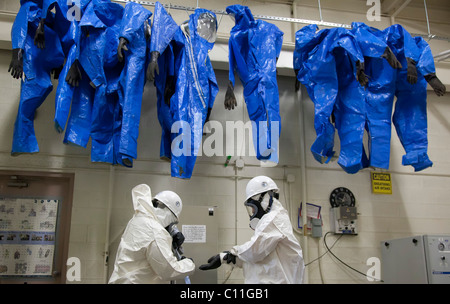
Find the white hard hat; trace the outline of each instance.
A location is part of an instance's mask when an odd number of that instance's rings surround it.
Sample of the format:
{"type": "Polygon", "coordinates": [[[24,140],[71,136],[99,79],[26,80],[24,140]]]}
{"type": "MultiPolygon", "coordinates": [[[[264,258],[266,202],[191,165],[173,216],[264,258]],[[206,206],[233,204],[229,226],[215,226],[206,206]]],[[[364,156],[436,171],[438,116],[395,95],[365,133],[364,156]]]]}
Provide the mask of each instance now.
{"type": "Polygon", "coordinates": [[[258,176],[256,177],[255,177],[249,181],[246,187],[246,197],[245,201],[248,201],[247,200],[255,195],[263,193],[271,190],[275,192],[279,192],[279,189],[274,181],[270,178],[266,176],[258,176]]]}
{"type": "Polygon", "coordinates": [[[178,221],[182,210],[182,203],[181,199],[175,192],[171,191],[163,191],[159,193],[153,198],[159,201],[169,208],[176,217],[178,221]]]}

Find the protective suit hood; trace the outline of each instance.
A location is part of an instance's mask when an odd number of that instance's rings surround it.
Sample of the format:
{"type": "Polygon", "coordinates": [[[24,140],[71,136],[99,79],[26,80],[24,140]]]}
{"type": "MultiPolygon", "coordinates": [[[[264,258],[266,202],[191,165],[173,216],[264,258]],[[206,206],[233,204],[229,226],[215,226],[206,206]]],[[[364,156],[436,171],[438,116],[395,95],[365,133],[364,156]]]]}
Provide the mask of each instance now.
{"type": "Polygon", "coordinates": [[[142,184],[135,186],[132,190],[132,200],[135,213],[139,212],[152,217],[156,219],[156,217],[154,213],[154,209],[152,205],[152,196],[151,189],[148,185],[144,184],[142,184]]]}
{"type": "MultiPolygon", "coordinates": [[[[208,10],[199,8],[200,9],[196,9],[194,14],[190,15],[189,23],[189,27],[190,35],[195,36],[197,36],[202,39],[193,39],[194,41],[198,41],[207,48],[208,52],[214,47],[214,42],[210,42],[200,35],[199,34],[197,28],[199,19],[202,14],[208,14],[212,15],[215,19],[217,19],[215,14],[212,12],[208,10]]],[[[214,30],[216,32],[217,30],[217,26],[214,30]]]]}
{"type": "Polygon", "coordinates": [[[236,4],[237,5],[231,5],[226,8],[226,12],[231,15],[234,19],[237,26],[248,27],[251,23],[255,21],[255,20],[249,8],[248,7],[236,4]]]}

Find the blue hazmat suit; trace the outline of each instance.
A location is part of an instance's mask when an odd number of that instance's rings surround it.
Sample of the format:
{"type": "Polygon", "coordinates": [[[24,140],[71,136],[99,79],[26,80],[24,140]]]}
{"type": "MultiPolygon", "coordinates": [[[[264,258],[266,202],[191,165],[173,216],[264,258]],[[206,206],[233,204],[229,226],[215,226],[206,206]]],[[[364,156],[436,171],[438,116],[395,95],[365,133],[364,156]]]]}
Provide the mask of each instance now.
{"type": "MultiPolygon", "coordinates": [[[[335,119],[335,125],[339,135],[340,143],[340,153],[338,163],[347,173],[353,174],[366,167],[369,166],[368,158],[364,150],[363,140],[364,136],[364,131],[367,130],[372,144],[368,143],[371,150],[371,156],[382,152],[376,149],[375,141],[384,134],[383,131],[373,127],[380,119],[376,114],[379,109],[368,107],[366,103],[367,94],[367,90],[354,76],[355,67],[354,63],[350,63],[340,47],[335,54],[337,66],[339,89],[338,97],[334,111],[335,119]]],[[[364,27],[358,26],[358,23],[353,23],[351,32],[355,37],[358,46],[364,58],[364,63],[371,58],[381,59],[385,52],[388,45],[364,27]]],[[[391,66],[388,67],[393,70],[391,66]]]]}
{"type": "MultiPolygon", "coordinates": [[[[56,91],[54,124],[58,133],[64,132],[69,115],[72,102],[76,88],[65,81],[70,69],[74,63],[79,57],[79,40],[81,35],[79,23],[87,6],[91,0],[82,0],[73,3],[74,5],[68,5],[66,0],[44,0],[43,14],[42,18],[46,18],[45,12],[49,13],[54,7],[55,11],[55,15],[59,25],[57,29],[66,59],[66,61],[61,72],[60,77],[56,91]]],[[[77,92],[76,95],[79,96],[81,92],[77,92]]]]}
{"type": "Polygon", "coordinates": [[[170,109],[170,102],[165,102],[166,82],[169,87],[174,83],[167,83],[169,80],[174,78],[175,67],[172,39],[179,28],[171,16],[169,15],[160,2],[156,2],[153,19],[153,24],[152,31],[150,49],[150,54],[156,51],[159,55],[158,60],[159,71],[154,78],[154,82],[157,92],[157,111],[158,119],[162,129],[160,148],[160,158],[171,161],[171,145],[175,136],[171,133],[171,129],[174,122],[170,109]]]}
{"type": "MultiPolygon", "coordinates": [[[[215,14],[205,9],[196,9],[187,22],[178,27],[171,40],[169,37],[163,38],[167,28],[173,26],[173,22],[168,14],[163,18],[157,19],[155,9],[155,20],[152,27],[151,52],[157,50],[160,54],[164,52],[170,43],[173,56],[169,59],[173,61],[175,85],[174,92],[170,99],[170,115],[173,122],[171,129],[172,136],[171,147],[171,176],[181,178],[191,178],[202,139],[203,127],[207,117],[211,110],[218,92],[218,86],[208,53],[213,48],[217,26],[215,14]],[[214,27],[207,27],[213,23],[214,27]]],[[[160,114],[168,109],[159,109],[160,119],[165,119],[160,114]]],[[[164,103],[159,102],[160,107],[164,103]]],[[[156,82],[157,86],[162,83],[156,82]]]]}
{"type": "Polygon", "coordinates": [[[132,167],[133,161],[137,156],[137,142],[139,131],[139,125],[141,112],[142,98],[145,82],[145,73],[147,68],[148,60],[147,56],[148,44],[146,36],[147,25],[152,13],[139,4],[130,2],[126,4],[121,26],[120,29],[120,38],[126,39],[128,51],[124,52],[125,61],[123,70],[120,76],[119,85],[118,89],[120,110],[122,118],[116,116],[116,124],[121,124],[121,128],[116,147],[118,147],[118,162],[128,167],[132,167]]]}
{"type": "Polygon", "coordinates": [[[23,153],[34,153],[39,151],[39,148],[35,133],[34,124],[34,118],[35,112],[44,101],[53,88],[51,80],[51,71],[63,65],[64,61],[64,53],[59,38],[53,28],[55,28],[55,18],[51,13],[45,21],[46,45],[46,49],[39,49],[34,43],[34,37],[41,18],[42,10],[42,1],[31,1],[21,0],[21,6],[13,24],[11,34],[13,51],[19,49],[23,51],[23,68],[24,78],[21,82],[21,91],[18,112],[14,127],[13,139],[11,155],[17,155],[23,153]]]}
{"type": "Polygon", "coordinates": [[[227,13],[234,17],[235,25],[231,30],[229,42],[229,79],[234,88],[235,82],[235,72],[237,71],[244,88],[244,96],[250,120],[252,121],[253,139],[257,160],[269,160],[278,164],[278,141],[281,131],[281,124],[276,67],[277,60],[280,55],[284,33],[274,25],[264,21],[254,19],[248,6],[232,5],[226,8],[227,13]]]}
{"type": "MultiPolygon", "coordinates": [[[[418,55],[412,59],[416,62],[417,74],[417,83],[411,85],[407,80],[407,73],[406,69],[400,70],[397,77],[395,94],[397,98],[394,111],[393,120],[397,134],[406,152],[402,159],[402,165],[406,166],[411,165],[416,172],[421,171],[434,165],[427,155],[428,146],[427,123],[427,82],[424,76],[435,73],[435,66],[433,56],[430,48],[427,42],[421,37],[415,37],[414,39],[417,49],[412,45],[410,49],[418,51],[418,55]]],[[[411,51],[407,51],[405,46],[405,54],[411,53],[411,51]]]]}
{"type": "MultiPolygon", "coordinates": [[[[316,139],[311,147],[311,151],[315,159],[321,163],[328,163],[335,154],[334,147],[334,141],[335,127],[331,121],[331,117],[337,103],[342,101],[339,96],[341,86],[346,82],[353,85],[353,80],[356,80],[356,62],[364,62],[364,58],[353,33],[343,28],[324,29],[318,32],[318,25],[308,25],[296,32],[296,45],[294,55],[294,68],[297,73],[297,77],[300,82],[305,85],[308,93],[314,104],[315,114],[314,125],[316,132],[316,139]],[[343,80],[338,79],[340,72],[338,71],[337,60],[335,54],[339,54],[341,58],[349,63],[340,62],[348,73],[343,80]]],[[[341,119],[345,104],[341,103],[338,115],[339,119],[341,119]]],[[[351,98],[351,89],[347,94],[351,98]]],[[[352,85],[352,89],[359,89],[352,85]]],[[[355,116],[360,115],[358,110],[355,116]]],[[[340,120],[340,126],[343,126],[340,120]]]]}
{"type": "Polygon", "coordinates": [[[367,105],[371,131],[370,142],[370,166],[387,169],[389,165],[391,130],[391,126],[393,122],[400,140],[407,153],[402,160],[403,165],[412,165],[417,172],[433,165],[427,154],[427,148],[426,83],[424,76],[435,71],[433,57],[428,45],[422,44],[422,38],[413,38],[402,26],[397,24],[382,30],[371,28],[363,24],[356,25],[365,28],[384,41],[391,49],[403,67],[397,70],[392,70],[384,60],[373,58],[366,60],[366,71],[370,79],[366,101],[367,105]],[[408,83],[408,58],[417,63],[417,68],[419,75],[417,84],[408,83]],[[393,115],[394,99],[397,96],[393,115]]]}
{"type": "Polygon", "coordinates": [[[81,34],[79,49],[79,63],[82,76],[78,92],[74,93],[71,112],[66,131],[65,142],[85,147],[91,137],[91,162],[103,162],[113,164],[117,163],[117,151],[114,147],[114,132],[117,131],[115,120],[118,112],[119,103],[117,89],[123,65],[118,62],[117,53],[120,26],[123,15],[124,9],[121,5],[105,0],[92,0],[86,8],[80,22],[81,34]]]}

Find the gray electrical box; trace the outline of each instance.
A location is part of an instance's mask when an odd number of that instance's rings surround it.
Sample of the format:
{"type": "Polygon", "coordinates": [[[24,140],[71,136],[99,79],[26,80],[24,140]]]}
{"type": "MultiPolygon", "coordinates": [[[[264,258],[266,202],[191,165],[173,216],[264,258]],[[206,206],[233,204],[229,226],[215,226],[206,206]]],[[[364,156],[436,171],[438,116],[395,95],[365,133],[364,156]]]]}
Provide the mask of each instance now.
{"type": "Polygon", "coordinates": [[[382,259],[381,264],[381,277],[384,282],[390,284],[450,284],[450,235],[424,235],[384,241],[381,242],[382,259]]]}
{"type": "MultiPolygon", "coordinates": [[[[202,264],[206,264],[209,258],[219,253],[218,250],[218,224],[217,215],[218,209],[214,207],[202,206],[195,206],[183,205],[183,210],[181,214],[180,221],[177,226],[185,237],[185,241],[182,246],[186,257],[194,260],[196,267],[195,273],[189,277],[191,284],[217,284],[217,269],[214,270],[202,271],[197,268],[202,264]]],[[[177,280],[176,284],[184,284],[184,280],[177,280]]]]}
{"type": "Polygon", "coordinates": [[[356,235],[358,234],[357,229],[357,208],[349,206],[337,206],[339,207],[334,207],[330,209],[330,229],[336,234],[343,234],[356,235]]]}

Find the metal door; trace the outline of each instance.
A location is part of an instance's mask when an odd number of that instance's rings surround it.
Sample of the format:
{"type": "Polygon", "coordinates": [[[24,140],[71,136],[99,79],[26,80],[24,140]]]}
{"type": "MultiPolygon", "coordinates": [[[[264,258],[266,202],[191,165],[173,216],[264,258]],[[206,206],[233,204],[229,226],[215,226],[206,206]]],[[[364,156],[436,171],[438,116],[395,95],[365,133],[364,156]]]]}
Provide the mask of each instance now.
{"type": "MultiPolygon", "coordinates": [[[[193,259],[196,265],[196,271],[190,278],[191,284],[217,284],[217,269],[213,270],[203,271],[199,270],[198,266],[207,263],[208,259],[218,253],[218,218],[217,213],[218,209],[214,207],[202,206],[194,206],[184,205],[180,220],[178,227],[185,237],[185,241],[182,246],[184,250],[184,255],[189,258],[193,259]]],[[[181,284],[185,283],[180,280],[176,282],[181,284]]]]}
{"type": "Polygon", "coordinates": [[[66,282],[66,274],[72,202],[74,174],[15,171],[0,171],[0,283],[10,283],[57,284],[66,282]]]}

